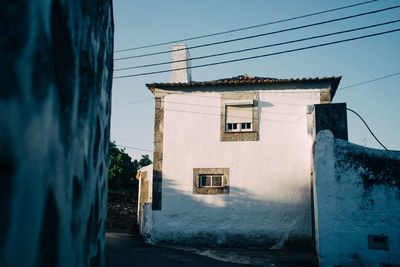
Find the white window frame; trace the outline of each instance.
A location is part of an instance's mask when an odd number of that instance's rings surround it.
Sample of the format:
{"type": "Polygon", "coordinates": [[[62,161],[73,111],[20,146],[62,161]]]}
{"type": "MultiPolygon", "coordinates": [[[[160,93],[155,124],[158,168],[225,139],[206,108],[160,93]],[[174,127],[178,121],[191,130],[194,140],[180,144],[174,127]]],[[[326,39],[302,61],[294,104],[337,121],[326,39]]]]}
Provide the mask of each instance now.
{"type": "Polygon", "coordinates": [[[199,174],[199,187],[202,188],[220,188],[224,187],[223,182],[223,174],[199,174]],[[205,177],[210,177],[210,185],[202,185],[202,178],[205,177]],[[221,182],[221,185],[213,185],[213,179],[215,178],[220,178],[221,182]]]}
{"type": "Polygon", "coordinates": [[[230,106],[249,106],[254,107],[254,100],[231,100],[225,102],[225,132],[249,132],[253,131],[253,121],[238,123],[228,123],[226,122],[228,117],[227,112],[227,107],[230,106]],[[229,125],[236,125],[236,129],[229,129],[229,125]],[[243,124],[250,124],[250,128],[245,127],[241,127],[244,125],[243,124]]]}
{"type": "Polygon", "coordinates": [[[252,131],[253,129],[253,123],[251,122],[248,122],[244,123],[226,123],[226,132],[239,132],[252,131]],[[229,124],[233,125],[237,125],[236,129],[229,129],[229,124]],[[250,128],[244,127],[246,128],[243,128],[243,124],[250,124],[250,128]]]}

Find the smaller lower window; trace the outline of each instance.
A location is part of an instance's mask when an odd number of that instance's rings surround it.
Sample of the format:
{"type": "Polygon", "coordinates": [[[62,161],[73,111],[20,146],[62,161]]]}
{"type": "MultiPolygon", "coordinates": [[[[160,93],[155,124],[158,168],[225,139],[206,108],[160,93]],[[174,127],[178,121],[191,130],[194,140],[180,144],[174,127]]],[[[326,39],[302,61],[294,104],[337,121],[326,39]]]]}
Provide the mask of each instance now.
{"type": "Polygon", "coordinates": [[[193,168],[193,194],[219,195],[229,195],[229,168],[193,168]]]}
{"type": "Polygon", "coordinates": [[[223,186],[222,181],[222,175],[199,175],[199,183],[200,187],[221,187],[223,186]]]}

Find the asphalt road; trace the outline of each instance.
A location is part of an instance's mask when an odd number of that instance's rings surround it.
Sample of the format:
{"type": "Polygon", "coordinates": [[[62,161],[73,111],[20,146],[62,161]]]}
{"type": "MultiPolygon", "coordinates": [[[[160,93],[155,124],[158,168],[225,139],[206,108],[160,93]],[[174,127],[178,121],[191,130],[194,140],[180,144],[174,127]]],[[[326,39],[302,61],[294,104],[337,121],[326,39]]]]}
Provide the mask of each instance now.
{"type": "Polygon", "coordinates": [[[222,248],[213,249],[209,248],[168,247],[154,246],[145,244],[139,240],[126,233],[106,233],[106,266],[109,267],[119,266],[123,267],[130,266],[144,266],[148,267],[155,266],[203,266],[256,266],[279,267],[300,267],[298,266],[309,267],[316,266],[314,256],[307,254],[289,254],[277,251],[269,251],[244,249],[222,248]]]}
{"type": "Polygon", "coordinates": [[[197,255],[189,251],[185,251],[176,249],[146,245],[125,233],[106,233],[106,267],[116,266],[120,267],[137,266],[144,266],[148,267],[155,266],[159,267],[162,266],[238,266],[250,266],[248,265],[237,264],[220,261],[204,256],[197,255]]]}

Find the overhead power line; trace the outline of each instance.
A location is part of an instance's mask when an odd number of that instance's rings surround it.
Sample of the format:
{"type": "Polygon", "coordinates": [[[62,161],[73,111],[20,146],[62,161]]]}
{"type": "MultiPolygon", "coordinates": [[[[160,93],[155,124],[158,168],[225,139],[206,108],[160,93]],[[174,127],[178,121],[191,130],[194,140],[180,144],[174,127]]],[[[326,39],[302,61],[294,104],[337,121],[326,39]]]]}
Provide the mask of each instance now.
{"type": "Polygon", "coordinates": [[[374,134],[368,125],[365,121],[358,113],[353,110],[349,108],[347,108],[347,110],[352,112],[360,118],[367,128],[368,130],[378,143],[386,150],[388,150],[378,139],[374,134]]]}
{"type": "MultiPolygon", "coordinates": [[[[260,58],[272,56],[283,54],[315,48],[320,47],[341,43],[372,37],[391,33],[395,32],[400,31],[400,28],[366,35],[350,38],[314,45],[298,48],[287,50],[266,54],[249,57],[240,58],[236,59],[229,60],[217,62],[205,64],[184,68],[173,69],[174,71],[181,70],[205,67],[217,65],[243,61],[260,58]]],[[[113,78],[115,79],[143,76],[169,72],[173,71],[169,69],[168,70],[156,71],[136,74],[117,76],[113,78]]]]}
{"type": "MultiPolygon", "coordinates": [[[[283,42],[271,44],[255,47],[244,49],[236,50],[208,55],[196,57],[191,58],[191,61],[195,60],[208,58],[244,52],[267,48],[294,43],[311,40],[325,37],[352,32],[367,29],[377,27],[394,23],[400,22],[400,20],[395,20],[387,22],[357,28],[346,30],[331,33],[304,38],[283,42]]],[[[125,70],[141,68],[158,66],[187,61],[186,59],[182,59],[184,60],[179,60],[157,63],[141,65],[128,67],[114,69],[114,71],[118,71],[125,70]]]]}
{"type": "Polygon", "coordinates": [[[134,147],[129,146],[121,145],[116,144],[116,146],[126,148],[132,149],[136,150],[149,152],[153,152],[153,150],[146,149],[134,147]]]}
{"type": "Polygon", "coordinates": [[[372,1],[367,1],[335,8],[317,12],[307,14],[290,18],[278,20],[276,21],[264,23],[256,25],[239,28],[215,33],[198,36],[181,39],[176,40],[157,43],[149,45],[141,46],[130,48],[113,51],[117,53],[153,47],[170,44],[187,41],[199,39],[216,36],[235,32],[247,30],[265,26],[291,21],[304,18],[323,14],[341,10],[354,7],[363,5],[378,1],[379,0],[370,0],[372,1]]]}
{"type": "MultiPolygon", "coordinates": [[[[270,35],[286,32],[296,30],[310,27],[317,26],[329,23],[345,20],[357,17],[373,14],[390,10],[395,9],[400,7],[400,5],[390,7],[357,14],[329,20],[304,25],[288,28],[281,30],[273,31],[260,34],[243,37],[216,42],[208,43],[200,45],[189,47],[188,49],[192,50],[194,49],[211,46],[234,42],[251,39],[257,38],[265,36],[270,35]]],[[[133,56],[124,57],[113,59],[116,61],[144,57],[163,54],[168,53],[175,51],[186,50],[186,48],[181,49],[160,51],[158,52],[144,54],[133,56]]]]}
{"type": "Polygon", "coordinates": [[[343,87],[342,87],[336,90],[342,90],[354,87],[365,84],[380,80],[395,76],[400,75],[400,72],[397,73],[393,73],[395,74],[388,75],[381,77],[380,77],[370,80],[355,84],[343,87]]]}

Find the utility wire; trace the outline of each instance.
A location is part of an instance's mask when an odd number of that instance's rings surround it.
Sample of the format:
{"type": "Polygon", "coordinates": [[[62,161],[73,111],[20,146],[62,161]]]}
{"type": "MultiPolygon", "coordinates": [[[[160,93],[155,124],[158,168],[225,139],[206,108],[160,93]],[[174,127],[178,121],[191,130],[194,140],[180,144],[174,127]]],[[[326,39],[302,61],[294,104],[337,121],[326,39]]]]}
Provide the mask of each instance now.
{"type": "Polygon", "coordinates": [[[400,72],[399,72],[397,73],[396,73],[389,75],[381,77],[376,78],[374,79],[359,83],[343,87],[342,87],[336,90],[342,90],[357,86],[365,84],[376,81],[384,79],[398,75],[400,75],[400,72]]]}
{"type": "Polygon", "coordinates": [[[353,110],[349,108],[347,108],[347,110],[352,112],[360,118],[367,128],[371,134],[380,145],[386,150],[388,150],[377,138],[371,130],[368,125],[365,121],[358,113],[353,110]]]}
{"type": "Polygon", "coordinates": [[[133,147],[129,146],[121,145],[116,144],[117,147],[128,148],[136,150],[149,152],[153,152],[153,150],[150,150],[141,148],[133,147]]]}
{"type": "MultiPolygon", "coordinates": [[[[217,65],[230,63],[248,60],[278,55],[283,54],[315,48],[320,47],[341,43],[377,36],[395,32],[400,31],[400,27],[396,29],[390,30],[367,35],[345,39],[314,45],[298,48],[287,50],[266,54],[249,57],[235,59],[223,61],[211,63],[194,66],[190,67],[174,69],[173,71],[182,70],[193,68],[191,69],[217,65]]],[[[134,77],[149,75],[169,72],[173,70],[168,70],[156,71],[136,74],[117,76],[113,78],[115,79],[134,77]]]]}
{"type": "MultiPolygon", "coordinates": [[[[349,111],[353,113],[359,117],[367,128],[371,134],[380,145],[386,150],[388,150],[378,139],[374,134],[368,125],[362,117],[355,111],[349,108],[345,108],[349,111]]],[[[140,148],[116,144],[116,146],[120,147],[133,149],[136,150],[149,152],[153,152],[155,151],[151,150],[140,148]]],[[[172,111],[176,111],[188,113],[196,113],[206,115],[220,116],[221,115],[208,113],[193,112],[177,110],[169,110],[172,111]]]]}
{"type": "Polygon", "coordinates": [[[332,12],[345,9],[363,5],[378,1],[379,0],[374,0],[370,1],[367,1],[354,4],[340,7],[331,9],[308,14],[294,17],[261,24],[234,29],[215,33],[198,36],[182,39],[175,40],[173,41],[169,41],[142,46],[124,49],[113,51],[117,53],[153,47],[181,42],[199,39],[209,37],[221,35],[240,31],[247,30],[264,26],[276,24],[295,20],[313,16],[332,12]]]}
{"type": "MultiPolygon", "coordinates": [[[[294,43],[311,40],[330,36],[347,33],[367,29],[377,27],[394,23],[400,22],[400,20],[395,20],[382,23],[367,26],[340,31],[331,33],[304,38],[282,42],[271,44],[255,47],[245,49],[237,50],[214,54],[196,57],[190,58],[191,61],[195,60],[208,58],[220,56],[224,55],[233,54],[244,52],[266,48],[284,45],[294,43]]],[[[182,59],[184,60],[179,60],[157,63],[142,65],[127,67],[114,69],[114,71],[117,71],[133,69],[150,67],[175,63],[187,61],[187,59],[182,59]]]]}
{"type": "Polygon", "coordinates": [[[296,30],[311,27],[339,21],[353,18],[368,15],[395,9],[400,7],[400,5],[396,5],[398,6],[394,6],[382,9],[366,12],[334,19],[332,19],[320,22],[308,24],[300,26],[288,28],[281,30],[275,31],[254,35],[243,37],[216,42],[208,43],[187,48],[182,48],[174,50],[168,50],[157,52],[144,54],[133,56],[123,57],[114,59],[114,61],[126,60],[127,59],[137,58],[156,55],[168,53],[175,51],[179,51],[189,49],[191,50],[199,48],[223,44],[233,42],[256,38],[264,36],[296,30]]]}

